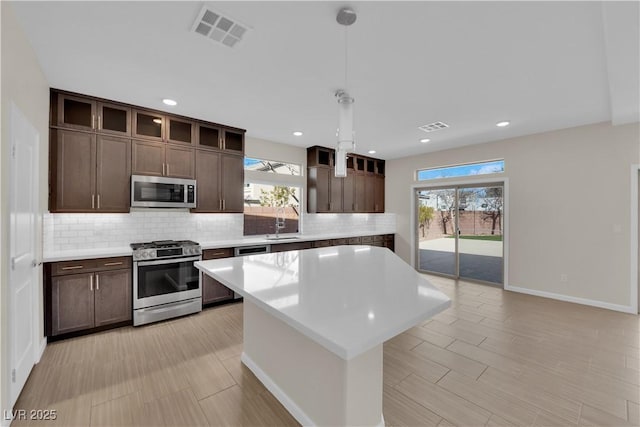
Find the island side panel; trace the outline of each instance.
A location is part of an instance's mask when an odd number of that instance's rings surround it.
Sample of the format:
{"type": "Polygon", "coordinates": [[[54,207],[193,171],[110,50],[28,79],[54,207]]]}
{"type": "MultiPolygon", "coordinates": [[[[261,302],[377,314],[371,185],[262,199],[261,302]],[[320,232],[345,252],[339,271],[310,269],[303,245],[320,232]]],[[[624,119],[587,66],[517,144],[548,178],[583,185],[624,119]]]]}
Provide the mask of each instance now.
{"type": "Polygon", "coordinates": [[[244,349],[242,360],[302,425],[355,425],[372,426],[383,425],[382,410],[382,344],[350,360],[344,360],[245,299],[244,306],[244,349]]]}

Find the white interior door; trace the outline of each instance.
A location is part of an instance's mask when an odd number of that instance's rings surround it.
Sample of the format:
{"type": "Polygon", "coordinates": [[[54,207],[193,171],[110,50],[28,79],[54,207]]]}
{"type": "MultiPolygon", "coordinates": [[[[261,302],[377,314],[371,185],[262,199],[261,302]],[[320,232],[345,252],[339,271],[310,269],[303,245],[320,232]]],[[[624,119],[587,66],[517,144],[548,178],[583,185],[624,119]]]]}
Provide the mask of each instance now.
{"type": "Polygon", "coordinates": [[[36,300],[37,279],[36,242],[36,226],[38,183],[38,158],[39,134],[13,102],[11,106],[10,138],[11,148],[10,171],[10,217],[9,238],[10,242],[9,285],[10,302],[9,306],[10,396],[12,407],[20,393],[35,362],[35,327],[34,316],[36,300]]]}

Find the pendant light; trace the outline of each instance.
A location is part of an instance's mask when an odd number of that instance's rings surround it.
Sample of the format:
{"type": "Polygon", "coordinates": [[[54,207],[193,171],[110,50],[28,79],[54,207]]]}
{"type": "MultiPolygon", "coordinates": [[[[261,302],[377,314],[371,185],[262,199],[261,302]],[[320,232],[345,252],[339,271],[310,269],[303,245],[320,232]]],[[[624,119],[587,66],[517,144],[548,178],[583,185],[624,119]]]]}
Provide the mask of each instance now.
{"type": "Polygon", "coordinates": [[[345,84],[344,89],[336,91],[335,96],[339,105],[338,124],[337,141],[335,161],[335,177],[344,177],[347,175],[346,166],[346,161],[347,153],[355,150],[353,123],[353,109],[354,99],[347,93],[348,73],[348,50],[347,27],[353,24],[356,20],[356,13],[351,9],[347,8],[343,8],[337,13],[336,21],[345,28],[345,84]]]}

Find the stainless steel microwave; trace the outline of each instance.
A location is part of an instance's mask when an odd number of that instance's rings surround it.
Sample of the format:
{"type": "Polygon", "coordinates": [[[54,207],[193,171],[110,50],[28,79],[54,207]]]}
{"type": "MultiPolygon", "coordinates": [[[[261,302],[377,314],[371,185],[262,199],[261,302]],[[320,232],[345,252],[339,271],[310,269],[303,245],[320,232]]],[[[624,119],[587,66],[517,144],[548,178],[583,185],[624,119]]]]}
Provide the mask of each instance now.
{"type": "Polygon", "coordinates": [[[183,208],[196,208],[196,180],[152,176],[132,175],[131,182],[131,207],[183,208]]]}

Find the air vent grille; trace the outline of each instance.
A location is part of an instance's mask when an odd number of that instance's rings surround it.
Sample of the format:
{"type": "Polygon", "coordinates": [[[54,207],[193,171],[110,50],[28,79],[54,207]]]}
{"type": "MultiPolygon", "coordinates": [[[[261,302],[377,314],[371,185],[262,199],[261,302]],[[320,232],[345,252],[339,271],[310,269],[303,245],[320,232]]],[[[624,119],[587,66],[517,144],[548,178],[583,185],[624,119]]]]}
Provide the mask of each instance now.
{"type": "Polygon", "coordinates": [[[439,121],[421,126],[419,126],[419,129],[424,131],[428,133],[447,128],[449,127],[449,125],[443,122],[439,121]]]}
{"type": "Polygon", "coordinates": [[[198,15],[193,25],[192,30],[194,32],[208,38],[210,41],[217,42],[232,48],[246,37],[252,28],[228,16],[205,5],[198,15]]]}

